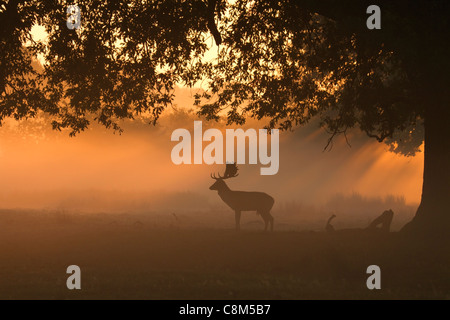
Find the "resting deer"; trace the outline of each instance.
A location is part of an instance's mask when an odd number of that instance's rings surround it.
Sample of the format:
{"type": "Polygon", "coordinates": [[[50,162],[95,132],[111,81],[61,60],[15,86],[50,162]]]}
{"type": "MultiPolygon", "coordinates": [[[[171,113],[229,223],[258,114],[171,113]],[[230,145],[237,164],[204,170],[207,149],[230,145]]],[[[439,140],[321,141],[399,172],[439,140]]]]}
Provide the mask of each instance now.
{"type": "Polygon", "coordinates": [[[217,190],[220,197],[229,207],[235,211],[235,216],[236,230],[240,230],[240,219],[242,211],[256,211],[263,219],[265,223],[265,230],[266,232],[270,222],[271,231],[273,231],[273,223],[274,219],[270,213],[274,203],[274,199],[266,193],[258,192],[232,191],[226,184],[224,180],[238,176],[238,169],[236,164],[227,164],[224,176],[217,177],[212,175],[210,176],[217,181],[210,187],[210,190],[217,190]]]}

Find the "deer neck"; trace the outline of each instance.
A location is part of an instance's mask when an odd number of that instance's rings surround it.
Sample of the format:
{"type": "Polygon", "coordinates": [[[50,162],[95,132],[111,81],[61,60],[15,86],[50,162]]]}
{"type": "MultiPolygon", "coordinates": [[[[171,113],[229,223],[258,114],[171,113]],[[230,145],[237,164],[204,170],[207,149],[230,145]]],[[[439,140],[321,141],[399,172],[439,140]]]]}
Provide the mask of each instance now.
{"type": "Polygon", "coordinates": [[[221,198],[224,194],[225,195],[231,191],[229,187],[224,183],[223,187],[219,190],[218,191],[219,196],[221,196],[221,198]]]}

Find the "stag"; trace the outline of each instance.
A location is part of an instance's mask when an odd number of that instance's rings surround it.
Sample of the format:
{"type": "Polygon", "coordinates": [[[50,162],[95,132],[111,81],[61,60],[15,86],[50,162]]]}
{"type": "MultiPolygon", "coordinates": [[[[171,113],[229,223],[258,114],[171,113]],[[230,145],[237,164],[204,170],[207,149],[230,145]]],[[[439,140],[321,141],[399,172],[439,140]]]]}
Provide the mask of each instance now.
{"type": "Polygon", "coordinates": [[[274,199],[266,193],[258,192],[234,191],[228,187],[224,180],[238,176],[238,169],[236,164],[227,164],[225,172],[223,176],[216,176],[211,174],[211,178],[217,181],[208,189],[218,191],[218,194],[221,198],[229,207],[235,211],[235,216],[236,230],[240,231],[240,219],[242,211],[254,211],[261,216],[265,224],[265,230],[266,232],[269,224],[272,232],[273,230],[273,223],[274,219],[270,213],[274,203],[274,199]]]}

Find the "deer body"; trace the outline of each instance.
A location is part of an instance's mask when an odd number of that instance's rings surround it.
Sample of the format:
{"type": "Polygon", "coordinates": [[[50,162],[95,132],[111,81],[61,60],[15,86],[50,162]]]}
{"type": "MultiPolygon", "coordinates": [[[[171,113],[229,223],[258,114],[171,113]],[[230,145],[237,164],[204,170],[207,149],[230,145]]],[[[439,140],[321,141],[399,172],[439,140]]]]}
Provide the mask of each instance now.
{"type": "Polygon", "coordinates": [[[261,192],[254,192],[238,191],[234,191],[229,189],[218,193],[220,197],[230,208],[234,210],[245,211],[263,211],[267,209],[270,210],[274,203],[274,199],[270,196],[265,193],[261,192]]]}
{"type": "MultiPolygon", "coordinates": [[[[217,190],[220,197],[229,207],[235,211],[236,230],[240,230],[240,217],[242,211],[256,211],[263,219],[265,223],[265,230],[267,230],[269,223],[273,232],[273,218],[270,212],[274,203],[274,199],[266,193],[260,192],[232,191],[223,180],[232,176],[225,174],[225,177],[213,178],[217,181],[210,187],[210,190],[217,190]]],[[[234,171],[238,171],[236,167],[234,171]]],[[[229,168],[227,164],[227,170],[229,168]]]]}

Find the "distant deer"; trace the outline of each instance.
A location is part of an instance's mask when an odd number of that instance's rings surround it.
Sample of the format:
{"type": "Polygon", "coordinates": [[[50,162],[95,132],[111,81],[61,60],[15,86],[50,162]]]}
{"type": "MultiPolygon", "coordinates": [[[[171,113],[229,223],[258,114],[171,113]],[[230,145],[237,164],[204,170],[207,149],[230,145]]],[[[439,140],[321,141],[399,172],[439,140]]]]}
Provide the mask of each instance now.
{"type": "Polygon", "coordinates": [[[263,219],[265,223],[265,230],[266,232],[270,222],[271,231],[273,231],[273,223],[274,219],[270,213],[274,203],[274,199],[266,193],[258,192],[232,191],[223,180],[238,176],[238,169],[236,164],[227,164],[224,176],[217,177],[212,175],[210,176],[217,181],[208,189],[213,190],[217,190],[220,197],[229,207],[235,211],[235,216],[236,230],[240,230],[240,219],[242,211],[256,211],[263,219]]]}

